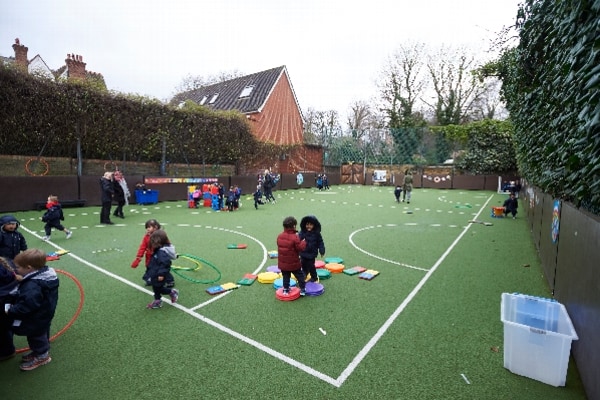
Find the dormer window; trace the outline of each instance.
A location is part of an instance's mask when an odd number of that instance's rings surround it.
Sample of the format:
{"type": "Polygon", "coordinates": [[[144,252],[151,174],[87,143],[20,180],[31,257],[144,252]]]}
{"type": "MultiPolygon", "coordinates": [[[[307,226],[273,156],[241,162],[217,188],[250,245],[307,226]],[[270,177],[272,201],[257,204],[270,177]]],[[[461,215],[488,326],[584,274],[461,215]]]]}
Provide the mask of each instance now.
{"type": "Polygon", "coordinates": [[[254,87],[252,86],[246,86],[242,91],[240,94],[239,98],[249,97],[254,87]]]}
{"type": "Polygon", "coordinates": [[[216,100],[219,94],[217,93],[215,93],[212,97],[209,102],[209,104],[213,104],[216,100]]]}
{"type": "Polygon", "coordinates": [[[204,105],[206,102],[208,98],[208,96],[204,96],[200,102],[199,104],[202,105],[204,105]]]}

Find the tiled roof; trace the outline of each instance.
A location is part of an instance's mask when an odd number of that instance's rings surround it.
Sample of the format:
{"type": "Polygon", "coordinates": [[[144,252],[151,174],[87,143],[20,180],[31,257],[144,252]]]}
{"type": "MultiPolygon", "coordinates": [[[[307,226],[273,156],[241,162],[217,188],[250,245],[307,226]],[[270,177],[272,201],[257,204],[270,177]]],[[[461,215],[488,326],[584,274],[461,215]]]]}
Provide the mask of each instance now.
{"type": "MultiPolygon", "coordinates": [[[[179,94],[174,97],[173,102],[175,103],[187,100],[191,100],[197,103],[216,110],[237,110],[245,114],[260,112],[264,106],[279,79],[283,74],[287,74],[286,66],[280,66],[275,68],[233,79],[179,94]],[[243,97],[239,96],[246,87],[253,87],[250,95],[243,97]],[[211,104],[211,99],[217,94],[215,101],[211,104]],[[206,97],[203,105],[202,100],[206,97]]],[[[298,104],[294,92],[294,98],[298,104]]]]}

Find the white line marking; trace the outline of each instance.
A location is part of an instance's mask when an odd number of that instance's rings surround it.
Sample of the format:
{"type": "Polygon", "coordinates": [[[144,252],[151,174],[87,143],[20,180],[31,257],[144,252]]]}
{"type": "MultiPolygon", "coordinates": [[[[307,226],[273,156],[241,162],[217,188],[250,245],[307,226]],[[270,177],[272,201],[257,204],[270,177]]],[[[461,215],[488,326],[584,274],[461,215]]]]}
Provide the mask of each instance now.
{"type": "MultiPolygon", "coordinates": [[[[380,339],[395,320],[412,300],[457,244],[468,231],[472,225],[468,224],[448,248],[425,275],[417,285],[406,298],[385,322],[368,342],[336,380],[336,381],[340,387],[344,382],[352,373],[364,358],[380,339]]],[[[483,211],[493,196],[490,196],[484,205],[477,214],[478,215],[483,211]]]]}

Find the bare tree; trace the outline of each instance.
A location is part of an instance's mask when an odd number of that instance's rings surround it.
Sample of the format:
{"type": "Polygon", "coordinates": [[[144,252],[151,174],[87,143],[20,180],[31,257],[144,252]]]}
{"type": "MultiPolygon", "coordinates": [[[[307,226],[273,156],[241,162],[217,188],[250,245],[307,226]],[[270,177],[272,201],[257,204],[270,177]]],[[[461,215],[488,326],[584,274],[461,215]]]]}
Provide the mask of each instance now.
{"type": "Polygon", "coordinates": [[[190,91],[198,89],[207,86],[226,81],[232,79],[244,76],[245,74],[236,69],[229,71],[222,71],[216,74],[212,75],[205,76],[197,75],[193,75],[189,74],[184,77],[179,85],[175,89],[175,93],[181,93],[190,91]]]}
{"type": "Polygon", "coordinates": [[[305,130],[304,134],[305,138],[305,142],[320,145],[326,147],[330,145],[332,138],[341,136],[342,131],[339,119],[338,112],[334,110],[324,111],[319,111],[309,108],[302,114],[305,116],[305,130]]]}
{"type": "Polygon", "coordinates": [[[383,103],[381,111],[385,113],[391,128],[421,125],[422,121],[416,107],[418,102],[422,95],[426,83],[424,74],[422,70],[425,65],[424,57],[425,45],[421,43],[413,43],[399,48],[389,59],[383,72],[379,86],[383,103]]]}
{"type": "Polygon", "coordinates": [[[434,118],[434,123],[440,125],[459,124],[469,121],[474,104],[482,94],[484,90],[483,83],[478,80],[475,73],[475,60],[473,56],[467,55],[464,49],[457,50],[443,46],[437,53],[429,56],[427,66],[435,94],[434,101],[430,103],[423,100],[432,110],[434,118]]]}

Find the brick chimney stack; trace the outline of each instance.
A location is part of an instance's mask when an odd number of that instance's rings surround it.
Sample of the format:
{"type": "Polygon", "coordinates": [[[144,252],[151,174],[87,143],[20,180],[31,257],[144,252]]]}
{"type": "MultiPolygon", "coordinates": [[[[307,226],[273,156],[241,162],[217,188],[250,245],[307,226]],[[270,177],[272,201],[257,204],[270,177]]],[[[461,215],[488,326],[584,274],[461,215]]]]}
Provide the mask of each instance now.
{"type": "Polygon", "coordinates": [[[20,44],[20,40],[16,37],[15,42],[12,46],[15,53],[15,60],[18,67],[27,70],[29,63],[27,56],[28,52],[28,47],[20,44]]]}
{"type": "Polygon", "coordinates": [[[84,80],[86,77],[86,63],[83,62],[81,55],[67,54],[67,57],[65,61],[68,69],[68,75],[69,79],[73,79],[84,80]]]}

